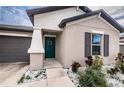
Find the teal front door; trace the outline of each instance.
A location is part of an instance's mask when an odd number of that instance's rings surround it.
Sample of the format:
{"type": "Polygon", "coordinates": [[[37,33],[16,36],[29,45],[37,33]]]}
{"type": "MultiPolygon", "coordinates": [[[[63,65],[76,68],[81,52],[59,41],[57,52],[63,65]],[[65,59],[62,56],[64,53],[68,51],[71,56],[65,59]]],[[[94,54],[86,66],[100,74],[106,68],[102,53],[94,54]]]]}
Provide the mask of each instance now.
{"type": "Polygon", "coordinates": [[[55,58],[55,37],[45,37],[45,58],[55,58]]]}

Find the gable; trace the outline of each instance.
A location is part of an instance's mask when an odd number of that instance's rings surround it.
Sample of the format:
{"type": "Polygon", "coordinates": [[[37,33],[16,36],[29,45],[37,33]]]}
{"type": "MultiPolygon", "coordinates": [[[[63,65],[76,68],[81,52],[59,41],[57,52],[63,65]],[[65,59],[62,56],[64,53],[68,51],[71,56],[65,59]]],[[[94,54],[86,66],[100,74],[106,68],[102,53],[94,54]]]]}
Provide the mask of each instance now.
{"type": "Polygon", "coordinates": [[[91,17],[97,15],[98,15],[98,17],[102,19],[107,23],[109,23],[112,27],[116,28],[119,32],[124,32],[124,27],[123,27],[117,22],[109,15],[103,10],[101,10],[103,9],[91,12],[76,16],[64,19],[60,22],[59,26],[60,28],[64,28],[66,25],[66,24],[70,22],[79,20],[91,17]]]}
{"type": "Polygon", "coordinates": [[[51,12],[44,13],[42,14],[34,15],[34,26],[36,27],[47,28],[48,29],[61,30],[58,26],[58,25],[61,21],[62,19],[70,17],[75,16],[82,14],[84,14],[84,12],[80,9],[77,11],[75,7],[71,7],[73,8],[69,8],[55,11],[51,12]]]}
{"type": "Polygon", "coordinates": [[[99,19],[97,15],[95,18],[88,19],[88,20],[77,23],[79,25],[87,26],[95,28],[106,29],[110,30],[114,30],[117,29],[112,26],[107,22],[103,19],[103,21],[100,17],[99,19]]]}

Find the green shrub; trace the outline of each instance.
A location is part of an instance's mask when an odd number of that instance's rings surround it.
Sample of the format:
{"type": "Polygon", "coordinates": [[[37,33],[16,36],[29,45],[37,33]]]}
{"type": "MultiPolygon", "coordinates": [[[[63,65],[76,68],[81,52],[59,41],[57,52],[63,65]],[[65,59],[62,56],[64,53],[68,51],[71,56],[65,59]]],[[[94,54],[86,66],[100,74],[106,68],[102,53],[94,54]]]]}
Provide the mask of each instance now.
{"type": "Polygon", "coordinates": [[[122,84],[124,84],[124,80],[122,80],[122,84]]]}
{"type": "Polygon", "coordinates": [[[34,77],[37,78],[43,73],[41,71],[34,77]]]}
{"type": "Polygon", "coordinates": [[[102,57],[101,59],[99,56],[95,56],[95,58],[93,60],[92,68],[96,70],[101,70],[103,63],[102,57]]]}
{"type": "Polygon", "coordinates": [[[117,74],[118,71],[119,73],[119,69],[116,67],[112,68],[111,67],[108,71],[107,69],[107,73],[111,74],[109,75],[113,75],[117,74]]]}
{"type": "Polygon", "coordinates": [[[115,60],[116,62],[116,67],[120,70],[123,75],[124,73],[124,56],[120,53],[118,53],[118,55],[115,60]]]}
{"type": "Polygon", "coordinates": [[[105,76],[101,71],[92,69],[91,67],[87,68],[86,68],[84,72],[80,72],[78,73],[79,75],[79,85],[82,87],[107,87],[107,83],[105,77],[105,76]]]}
{"type": "Polygon", "coordinates": [[[17,84],[23,83],[25,78],[25,74],[23,74],[21,78],[17,81],[17,84]]]}
{"type": "Polygon", "coordinates": [[[26,78],[24,79],[26,79],[28,80],[32,78],[28,75],[24,77],[26,78]]]}
{"type": "Polygon", "coordinates": [[[122,74],[124,74],[124,62],[119,62],[117,63],[116,64],[117,68],[118,67],[122,74]]]}
{"type": "Polygon", "coordinates": [[[121,62],[123,63],[124,61],[124,55],[123,57],[122,53],[118,53],[117,57],[115,59],[116,63],[121,62]]]}
{"type": "Polygon", "coordinates": [[[77,62],[76,61],[71,65],[72,67],[72,71],[75,73],[77,73],[79,67],[81,67],[81,65],[77,62]]]}
{"type": "Polygon", "coordinates": [[[88,56],[87,59],[88,60],[85,60],[86,65],[88,66],[92,66],[93,62],[93,60],[92,56],[88,56]]]}

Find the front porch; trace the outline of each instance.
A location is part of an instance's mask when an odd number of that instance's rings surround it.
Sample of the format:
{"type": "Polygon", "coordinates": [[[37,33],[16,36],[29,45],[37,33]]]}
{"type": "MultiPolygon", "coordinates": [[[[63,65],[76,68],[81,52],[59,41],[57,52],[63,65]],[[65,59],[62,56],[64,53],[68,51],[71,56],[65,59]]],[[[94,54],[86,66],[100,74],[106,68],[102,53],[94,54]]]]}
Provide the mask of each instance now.
{"type": "Polygon", "coordinates": [[[62,67],[61,63],[60,65],[60,60],[57,59],[59,59],[58,56],[58,52],[60,52],[58,48],[57,50],[58,42],[57,44],[57,39],[58,37],[57,36],[61,34],[62,31],[55,30],[45,29],[35,28],[33,34],[31,45],[28,51],[28,52],[30,55],[30,70],[35,70],[43,68],[55,68],[62,67]]]}
{"type": "Polygon", "coordinates": [[[43,68],[46,69],[58,68],[62,68],[63,67],[59,61],[55,59],[45,59],[43,64],[43,68]]]}

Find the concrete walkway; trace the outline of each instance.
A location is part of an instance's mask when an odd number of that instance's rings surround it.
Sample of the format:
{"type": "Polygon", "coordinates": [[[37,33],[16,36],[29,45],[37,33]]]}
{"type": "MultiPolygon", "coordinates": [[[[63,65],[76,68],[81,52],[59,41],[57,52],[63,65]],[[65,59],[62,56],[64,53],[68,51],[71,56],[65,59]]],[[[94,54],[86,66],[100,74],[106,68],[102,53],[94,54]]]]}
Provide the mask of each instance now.
{"type": "Polygon", "coordinates": [[[46,72],[47,76],[46,85],[48,87],[74,87],[74,85],[71,80],[70,80],[68,76],[65,75],[63,67],[60,63],[60,62],[54,59],[46,59],[44,62],[44,68],[46,68],[46,72]]]}
{"type": "Polygon", "coordinates": [[[58,61],[54,60],[48,60],[46,61],[45,59],[45,62],[49,62],[47,63],[43,63],[45,64],[44,68],[46,69],[47,79],[36,81],[30,82],[32,83],[26,83],[19,86],[21,87],[75,87],[75,86],[69,78],[69,77],[65,75],[64,70],[62,66],[58,61]]]}
{"type": "Polygon", "coordinates": [[[63,68],[54,68],[52,69],[47,69],[47,86],[50,87],[74,87],[74,85],[71,80],[70,80],[68,76],[65,75],[63,68]]]}
{"type": "Polygon", "coordinates": [[[63,67],[60,63],[60,62],[55,59],[45,59],[44,62],[44,69],[57,68],[62,68],[63,67]]]}

